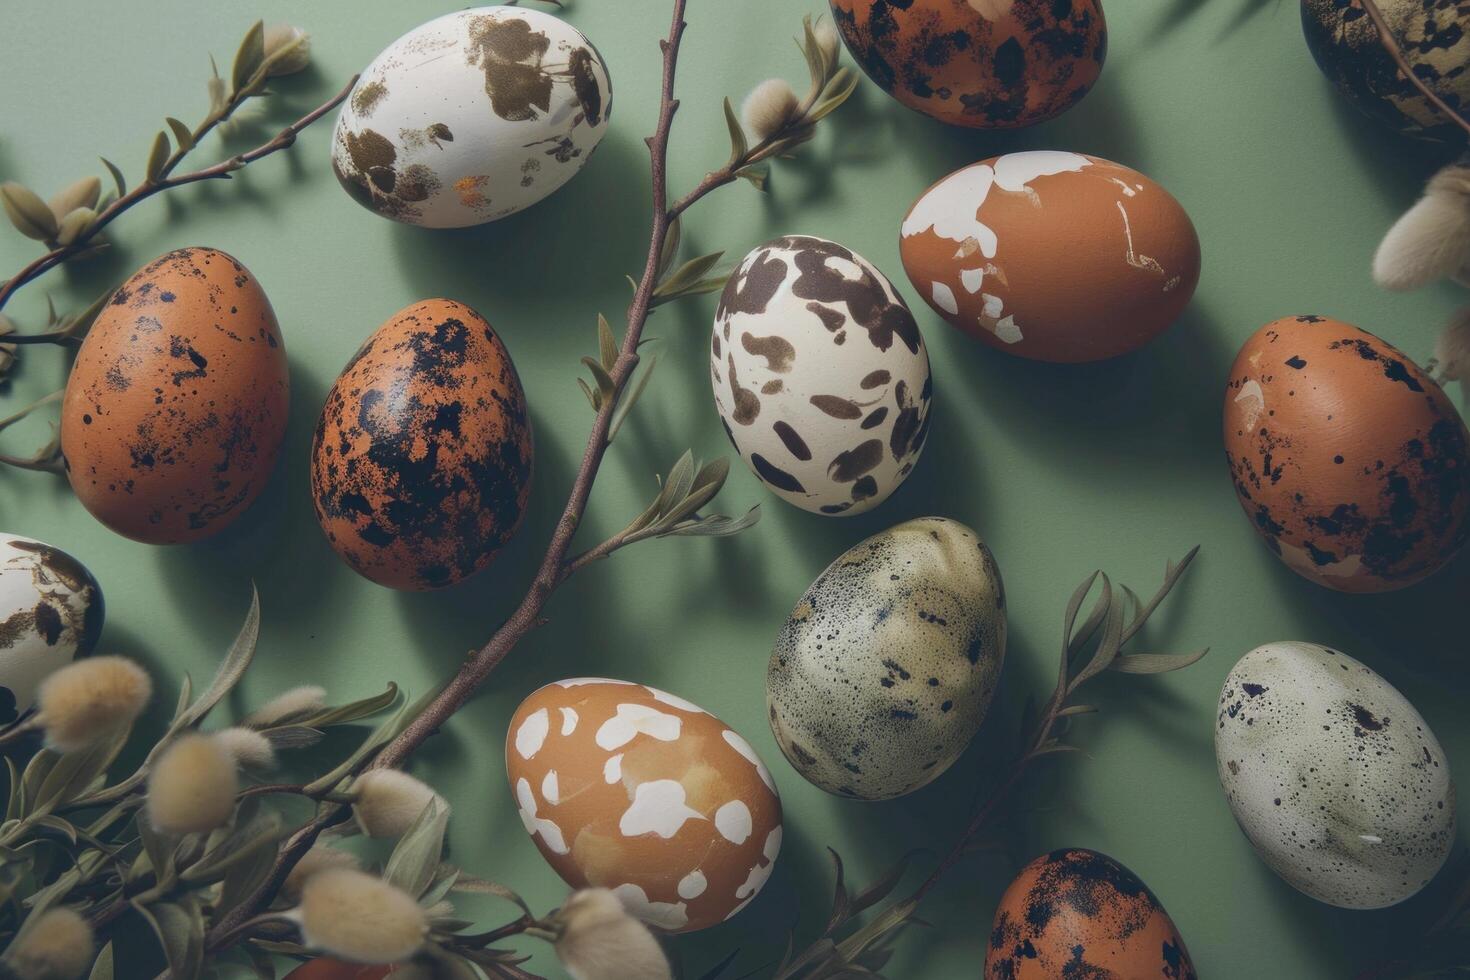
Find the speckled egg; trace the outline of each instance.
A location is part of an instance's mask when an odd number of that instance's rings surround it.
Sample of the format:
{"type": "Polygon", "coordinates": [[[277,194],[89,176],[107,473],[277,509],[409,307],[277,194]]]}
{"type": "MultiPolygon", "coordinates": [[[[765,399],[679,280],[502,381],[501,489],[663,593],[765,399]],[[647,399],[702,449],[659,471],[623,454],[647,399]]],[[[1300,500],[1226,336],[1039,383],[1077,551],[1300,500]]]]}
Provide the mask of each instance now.
{"type": "Polygon", "coordinates": [[[987,980],[1053,980],[1057,978],[1196,980],[1197,974],[1176,926],[1152,892],[1134,873],[1108,856],[1092,850],[1073,848],[1057,850],[1038,858],[1023,868],[1001,898],[990,936],[984,975],[987,980]]]}
{"type": "Polygon", "coordinates": [[[871,79],[905,105],[948,124],[985,129],[1015,129],[1053,118],[1077,103],[1098,79],[1106,53],[1107,31],[1099,0],[830,0],[831,12],[849,50],[871,79]]]}
{"type": "Polygon", "coordinates": [[[1005,596],[1000,572],[989,549],[964,525],[942,517],[907,521],[862,541],[839,557],[810,586],[781,629],[767,668],[767,702],[772,730],[787,759],[806,779],[829,793],[869,800],[896,798],[930,783],[960,756],[982,723],[1001,674],[1006,640],[1005,596]]]}
{"type": "Polygon", "coordinates": [[[916,290],[935,311],[961,331],[1009,353],[1052,362],[1096,361],[1133,351],[1164,331],[1189,304],[1202,270],[1199,239],[1185,210],[1167,191],[1137,171],[1096,157],[1061,151],[1028,151],[1003,155],[958,170],[929,188],[916,202],[902,223],[900,248],[903,264],[916,290]]]}
{"type": "Polygon", "coordinates": [[[459,227],[492,221],[535,204],[566,183],[582,168],[605,134],[613,100],[610,80],[601,56],[581,32],[556,16],[537,10],[505,6],[476,8],[449,13],[417,27],[390,45],[365,69],[338,117],[333,139],[332,165],[340,183],[355,200],[374,212],[402,222],[436,228],[459,227]]]}
{"type": "Polygon", "coordinates": [[[708,712],[681,698],[644,685],[598,678],[559,680],[532,693],[511,719],[506,746],[507,774],[523,823],[548,863],[574,888],[603,887],[612,890],[632,913],[661,930],[688,933],[732,918],[757,895],[770,875],[781,846],[783,812],[772,776],[748,742],[708,712]]]}
{"type": "Polygon", "coordinates": [[[868,261],[838,243],[807,236],[786,236],[756,248],[745,257],[730,278],[718,305],[711,343],[711,375],[716,408],[739,455],[775,494],[805,510],[828,515],[856,515],[879,505],[906,479],[920,456],[929,428],[932,389],[927,351],[912,314],[889,280],[868,261]]]}
{"type": "MultiPolygon", "coordinates": [[[[1323,73],[1362,111],[1407,135],[1425,139],[1463,141],[1465,132],[1441,113],[1398,69],[1359,0],[1302,0],[1302,22],[1307,44],[1323,73]]],[[[1464,0],[1376,0],[1396,43],[1417,77],[1450,106],[1462,112],[1470,102],[1470,2],[1464,0]]]]}
{"type": "Polygon", "coordinates": [[[274,312],[259,282],[233,257],[215,249],[195,247],[175,250],[149,263],[118,288],[96,319],[79,351],[67,384],[61,414],[61,445],[70,484],[83,505],[103,524],[130,538],[153,544],[188,542],[214,534],[237,519],[266,486],[286,431],[289,381],[287,360],[274,312]]]}
{"type": "Polygon", "coordinates": [[[311,484],[317,518],[334,550],[354,569],[374,582],[397,589],[426,590],[454,585],[484,568],[520,526],[529,498],[534,446],[525,395],[508,351],[488,323],[470,307],[448,299],[430,299],[411,305],[390,318],[361,347],[328,392],[312,445],[311,484]]]}
{"type": "Polygon", "coordinates": [[[1445,863],[1454,842],[1455,796],[1447,758],[1425,720],[1395,688],[1355,659],[1318,644],[1286,641],[1263,645],[1245,655],[1227,676],[1221,694],[1214,741],[1219,777],[1234,816],[1260,857],[1285,881],[1311,897],[1341,908],[1372,909],[1398,904],[1421,890],[1445,863]]]}
{"type": "Polygon", "coordinates": [[[0,725],[9,724],[32,707],[39,684],[54,671],[93,651],[104,621],[104,601],[99,585],[89,571],[73,557],[59,549],[25,536],[0,533],[0,725]]]}
{"type": "Polygon", "coordinates": [[[1470,433],[1442,389],[1405,355],[1375,336],[1343,322],[1317,315],[1277,319],[1247,339],[1232,367],[1224,405],[1224,445],[1238,500],[1267,545],[1293,570],[1316,583],[1345,592],[1383,592],[1409,586],[1444,566],[1470,538],[1470,433]]]}

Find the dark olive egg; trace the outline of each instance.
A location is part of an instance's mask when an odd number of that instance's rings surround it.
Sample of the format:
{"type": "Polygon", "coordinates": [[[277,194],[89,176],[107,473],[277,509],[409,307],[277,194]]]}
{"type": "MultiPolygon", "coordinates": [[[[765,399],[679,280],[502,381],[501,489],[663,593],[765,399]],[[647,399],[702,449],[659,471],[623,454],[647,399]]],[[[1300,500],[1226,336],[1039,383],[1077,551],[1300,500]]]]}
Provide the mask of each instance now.
{"type": "MultiPolygon", "coordinates": [[[[1362,111],[1407,135],[1433,140],[1463,140],[1463,131],[1437,108],[1402,74],[1382,43],[1381,35],[1359,0],[1302,0],[1302,22],[1307,44],[1323,73],[1362,111]]],[[[1470,5],[1463,0],[1377,0],[1378,6],[1400,51],[1417,77],[1450,106],[1463,112],[1470,101],[1470,5]]]]}
{"type": "Polygon", "coordinates": [[[1003,895],[994,920],[984,972],[985,980],[1050,980],[1067,977],[1092,978],[1196,980],[1197,974],[1175,924],[1148,887],[1131,871],[1106,855],[1088,849],[1059,849],[1034,860],[1021,871],[1003,895]]]}
{"type": "Polygon", "coordinates": [[[1099,77],[1107,47],[1106,25],[1099,0],[829,0],[833,18],[849,50],[871,79],[904,105],[949,124],[981,129],[1014,129],[1038,123],[1058,115],[1082,99],[1099,77]]]}
{"type": "Polygon", "coordinates": [[[1315,315],[1277,319],[1248,338],[1231,369],[1224,406],[1224,437],[1227,456],[1239,502],[1268,545],[1291,569],[1319,584],[1344,592],[1382,592],[1409,586],[1444,566],[1470,537],[1470,433],[1442,389],[1404,354],[1375,336],[1343,322],[1315,315]]]}
{"type": "Polygon", "coordinates": [[[397,589],[428,590],[452,585],[483,569],[520,526],[528,500],[534,447],[525,396],[508,351],[488,323],[469,307],[451,300],[430,298],[402,310],[380,327],[358,351],[329,391],[312,445],[311,484],[317,517],[333,548],[351,567],[374,582],[397,589]]]}
{"type": "Polygon", "coordinates": [[[222,251],[196,247],[176,250],[153,261],[123,283],[99,314],[81,347],[67,385],[62,409],[61,444],[70,484],[85,507],[106,526],[131,538],[156,545],[191,541],[216,533],[237,518],[261,492],[274,466],[285,431],[288,403],[288,366],[275,315],[261,286],[241,263],[222,251]]]}

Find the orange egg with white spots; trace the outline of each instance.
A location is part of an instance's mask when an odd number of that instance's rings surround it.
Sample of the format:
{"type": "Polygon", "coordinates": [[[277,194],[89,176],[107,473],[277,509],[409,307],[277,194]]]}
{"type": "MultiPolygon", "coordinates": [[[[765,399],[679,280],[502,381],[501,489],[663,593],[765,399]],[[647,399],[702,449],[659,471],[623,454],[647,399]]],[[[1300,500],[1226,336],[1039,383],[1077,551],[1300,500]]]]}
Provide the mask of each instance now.
{"type": "Polygon", "coordinates": [[[521,704],[511,721],[506,742],[507,775],[522,821],[546,860],[573,888],[604,887],[613,891],[629,911],[656,928],[672,932],[696,931],[732,918],[755,897],[771,874],[782,840],[782,808],[771,774],[746,740],[700,707],[657,689],[617,680],[580,678],[559,681],[535,691],[521,704]]]}

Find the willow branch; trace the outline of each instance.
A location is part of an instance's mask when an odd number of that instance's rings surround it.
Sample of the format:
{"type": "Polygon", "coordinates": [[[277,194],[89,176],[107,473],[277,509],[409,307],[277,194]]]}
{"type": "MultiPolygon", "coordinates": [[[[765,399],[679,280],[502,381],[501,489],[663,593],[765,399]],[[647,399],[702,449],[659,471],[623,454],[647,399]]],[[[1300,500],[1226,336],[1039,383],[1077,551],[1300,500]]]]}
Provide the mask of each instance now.
{"type": "MultiPolygon", "coordinates": [[[[182,146],[169,158],[156,178],[142,183],[113,202],[100,213],[90,227],[69,244],[55,248],[34,260],[0,286],[0,309],[19,288],[85,250],[93,239],[115,219],[134,206],[159,193],[188,184],[214,179],[230,179],[234,172],[257,160],[293,145],[300,132],[334,109],[348,96],[358,77],[354,75],[342,89],[330,99],[284,129],[268,142],[249,151],[232,156],[209,167],[176,175],[172,173],[188,150],[182,146]]],[[[54,343],[79,343],[68,330],[31,335],[7,334],[3,342],[19,344],[54,343]]],[[[239,102],[232,102],[222,111],[212,114],[195,132],[200,139],[226,118],[239,102]]]]}

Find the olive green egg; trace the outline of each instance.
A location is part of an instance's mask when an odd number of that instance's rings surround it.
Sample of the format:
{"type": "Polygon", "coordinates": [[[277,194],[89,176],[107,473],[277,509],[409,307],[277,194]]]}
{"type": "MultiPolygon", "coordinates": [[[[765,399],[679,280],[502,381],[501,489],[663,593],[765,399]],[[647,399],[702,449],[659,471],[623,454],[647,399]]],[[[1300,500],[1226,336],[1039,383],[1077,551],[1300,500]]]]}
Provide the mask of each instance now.
{"type": "Polygon", "coordinates": [[[930,517],[908,521],[868,538],[841,555],[812,583],[783,626],[770,659],[767,675],[768,714],[776,741],[797,772],[827,793],[876,801],[901,796],[932,782],[959,757],[982,724],[1002,671],[1006,636],[1005,593],[994,556],[973,530],[953,520],[930,517]]]}

